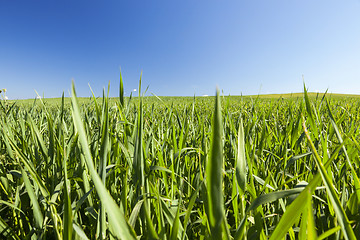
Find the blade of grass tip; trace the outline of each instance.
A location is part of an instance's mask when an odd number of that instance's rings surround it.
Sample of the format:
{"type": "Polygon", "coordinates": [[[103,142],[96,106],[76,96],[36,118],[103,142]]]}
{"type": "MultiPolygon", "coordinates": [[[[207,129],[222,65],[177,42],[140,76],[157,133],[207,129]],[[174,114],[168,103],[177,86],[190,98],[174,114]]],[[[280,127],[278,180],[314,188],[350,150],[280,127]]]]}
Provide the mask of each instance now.
{"type": "MultiPolygon", "coordinates": [[[[141,74],[139,82],[139,101],[137,121],[136,130],[135,144],[134,149],[134,157],[133,162],[134,176],[134,180],[137,190],[137,194],[140,194],[140,190],[145,191],[147,190],[145,189],[144,188],[145,182],[144,175],[145,177],[144,170],[144,162],[142,141],[143,141],[142,137],[143,125],[143,107],[141,95],[140,90],[141,92],[141,84],[142,74],[141,74]]],[[[145,192],[141,192],[142,195],[145,192]]]]}
{"type": "Polygon", "coordinates": [[[127,117],[130,111],[130,107],[132,99],[132,93],[131,91],[129,98],[128,102],[127,100],[127,105],[125,113],[126,118],[127,117]]]}
{"type": "Polygon", "coordinates": [[[141,72],[139,82],[139,90],[138,88],[139,92],[138,90],[139,95],[139,99],[141,97],[141,93],[142,79],[142,70],[141,72]]]}
{"type": "Polygon", "coordinates": [[[322,98],[321,101],[319,108],[320,109],[321,109],[322,103],[323,103],[325,99],[328,99],[326,98],[325,98],[328,91],[328,89],[326,89],[325,93],[324,93],[322,98]]]}
{"type": "Polygon", "coordinates": [[[71,98],[72,104],[72,111],[74,124],[79,136],[79,139],[88,169],[97,191],[100,199],[106,210],[108,215],[109,222],[115,230],[114,235],[121,239],[135,239],[135,233],[133,229],[129,225],[121,211],[109,193],[106,189],[95,169],[92,157],[90,151],[84,127],[81,119],[80,112],[77,102],[74,83],[73,81],[72,86],[72,94],[71,98]]]}
{"type": "MultiPolygon", "coordinates": [[[[92,192],[94,188],[92,188],[92,189],[84,194],[76,203],[75,209],[73,209],[73,213],[74,211],[73,215],[77,213],[77,212],[80,208],[83,203],[84,203],[92,192]]],[[[92,206],[91,204],[90,206],[92,206]]]]}
{"type": "Polygon", "coordinates": [[[2,204],[6,205],[11,208],[17,211],[19,211],[23,216],[24,214],[24,217],[28,220],[27,216],[26,215],[20,208],[16,207],[17,206],[13,204],[3,200],[0,200],[0,204],[2,204]]]}
{"type": "Polygon", "coordinates": [[[315,136],[317,139],[319,135],[317,127],[315,124],[315,123],[312,110],[311,105],[307,92],[305,85],[305,82],[304,85],[304,96],[306,108],[309,118],[308,118],[310,123],[311,129],[315,134],[315,136]]]}
{"type": "Polygon", "coordinates": [[[14,102],[9,108],[9,105],[7,105],[8,110],[6,111],[6,115],[9,115],[14,107],[15,107],[16,102],[14,102]]]}
{"type": "Polygon", "coordinates": [[[245,147],[244,136],[243,122],[241,118],[240,121],[238,133],[238,151],[236,165],[236,173],[237,181],[243,193],[245,192],[246,184],[246,179],[247,175],[246,166],[245,147]]]}
{"type": "Polygon", "coordinates": [[[91,84],[88,84],[92,94],[94,101],[95,106],[95,110],[97,114],[97,117],[99,123],[100,121],[100,109],[98,105],[97,100],[93,91],[90,85],[91,84]]]}
{"type": "MultiPolygon", "coordinates": [[[[105,92],[103,92],[103,98],[104,102],[103,107],[103,116],[101,125],[102,125],[101,141],[100,154],[100,164],[99,173],[103,183],[105,186],[106,174],[106,168],[108,156],[109,148],[109,131],[108,127],[109,123],[108,116],[109,109],[108,108],[108,98],[105,97],[105,92]]],[[[100,203],[99,226],[99,230],[101,235],[101,239],[105,239],[106,237],[106,221],[105,208],[104,204],[100,203]]]]}
{"type": "Polygon", "coordinates": [[[27,121],[29,122],[32,129],[35,134],[36,137],[40,146],[40,148],[46,159],[48,158],[48,152],[45,143],[41,134],[37,126],[34,122],[31,116],[28,113],[27,117],[27,121]]]}
{"type": "Polygon", "coordinates": [[[308,153],[305,153],[293,156],[290,159],[289,158],[285,167],[285,171],[293,164],[297,161],[296,160],[300,159],[300,158],[313,154],[310,152],[306,152],[308,153]]]}
{"type": "Polygon", "coordinates": [[[120,104],[123,108],[125,106],[124,103],[124,90],[122,76],[121,71],[121,67],[120,70],[120,80],[119,95],[120,104]]]}
{"type": "Polygon", "coordinates": [[[164,101],[164,99],[163,101],[160,97],[153,93],[150,93],[155,97],[163,104],[166,109],[168,109],[168,107],[164,101]]]}
{"type": "Polygon", "coordinates": [[[215,110],[213,120],[211,145],[210,156],[206,165],[206,178],[208,193],[208,207],[209,213],[207,214],[209,218],[212,239],[222,239],[222,229],[221,225],[223,221],[224,211],[223,201],[222,182],[223,149],[222,144],[222,126],[221,107],[220,102],[219,91],[218,89],[216,93],[215,110]]]}
{"type": "Polygon", "coordinates": [[[110,79],[108,83],[107,96],[106,95],[107,98],[105,99],[109,99],[110,85],[111,81],[110,83],[110,79]]]}
{"type": "Polygon", "coordinates": [[[62,121],[64,117],[64,105],[65,105],[64,101],[65,101],[64,97],[64,93],[63,91],[61,101],[61,105],[60,120],[62,121]]]}
{"type": "Polygon", "coordinates": [[[349,221],[345,212],[338,197],[325,168],[322,162],[320,157],[317,152],[308,132],[305,125],[305,120],[303,120],[303,127],[308,141],[311,149],[314,155],[316,164],[317,165],[322,179],[325,185],[327,192],[332,204],[333,204],[334,210],[337,216],[338,222],[342,229],[343,234],[345,239],[356,239],[355,235],[350,225],[349,221]]]}
{"type": "Polygon", "coordinates": [[[133,227],[135,227],[136,222],[136,218],[137,219],[143,204],[144,200],[143,198],[143,200],[139,200],[133,208],[129,218],[129,224],[133,227]]]}
{"type": "MultiPolygon", "coordinates": [[[[353,177],[355,188],[356,193],[358,201],[358,204],[360,204],[360,182],[356,172],[351,162],[346,149],[344,145],[342,147],[345,157],[349,166],[353,177]]],[[[330,107],[328,100],[326,98],[326,102],[328,111],[332,125],[335,131],[335,132],[340,144],[344,143],[341,135],[334,118],[332,113],[330,107]]]]}

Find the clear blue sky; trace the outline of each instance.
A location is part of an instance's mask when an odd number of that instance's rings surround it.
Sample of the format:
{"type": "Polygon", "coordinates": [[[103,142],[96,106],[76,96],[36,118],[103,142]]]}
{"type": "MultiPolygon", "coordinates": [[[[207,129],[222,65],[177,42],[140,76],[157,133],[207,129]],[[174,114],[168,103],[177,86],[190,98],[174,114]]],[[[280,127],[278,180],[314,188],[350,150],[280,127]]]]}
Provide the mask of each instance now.
{"type": "Polygon", "coordinates": [[[310,91],[324,91],[328,88],[330,92],[360,94],[360,0],[339,1],[329,0],[257,0],[253,1],[229,0],[148,0],[126,1],[114,0],[36,1],[21,0],[11,1],[0,1],[0,88],[7,88],[8,98],[35,98],[35,90],[46,97],[60,97],[63,91],[67,96],[73,79],[79,96],[90,96],[89,83],[96,95],[102,95],[102,89],[111,81],[111,96],[118,96],[119,70],[121,66],[126,94],[137,88],[141,71],[143,71],[143,89],[149,86],[148,92],[161,96],[171,95],[186,96],[209,94],[213,95],[217,85],[226,94],[237,95],[244,94],[302,92],[302,74],[310,91]]]}

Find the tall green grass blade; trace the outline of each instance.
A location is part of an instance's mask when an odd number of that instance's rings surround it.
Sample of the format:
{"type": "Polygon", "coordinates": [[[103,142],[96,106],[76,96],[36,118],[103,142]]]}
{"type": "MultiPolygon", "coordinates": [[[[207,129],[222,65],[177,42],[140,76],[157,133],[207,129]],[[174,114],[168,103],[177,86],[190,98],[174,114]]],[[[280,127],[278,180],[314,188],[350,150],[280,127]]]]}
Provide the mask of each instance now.
{"type": "Polygon", "coordinates": [[[311,106],[311,105],[306,88],[304,82],[304,96],[306,108],[308,116],[308,119],[310,123],[311,129],[314,133],[316,138],[320,137],[319,136],[318,129],[315,122],[313,110],[311,106]]]}
{"type": "Polygon", "coordinates": [[[143,144],[142,146],[143,139],[142,134],[143,136],[143,107],[141,95],[140,90],[141,92],[141,77],[140,75],[139,86],[139,102],[136,126],[136,133],[134,151],[133,167],[134,173],[134,177],[133,175],[134,180],[137,190],[138,194],[140,194],[140,190],[143,189],[142,191],[146,191],[144,188],[145,188],[145,177],[144,179],[145,174],[144,171],[145,167],[143,153],[143,144]]]}
{"type": "Polygon", "coordinates": [[[97,117],[97,121],[100,123],[101,114],[100,112],[100,108],[94,93],[89,83],[89,87],[91,91],[93,98],[95,109],[97,117]]]}
{"type": "Polygon", "coordinates": [[[42,229],[43,225],[44,219],[39,203],[32,185],[27,175],[27,174],[23,168],[21,168],[21,171],[25,186],[31,202],[33,207],[33,212],[35,220],[36,226],[38,229],[42,229]]]}
{"type": "MultiPolygon", "coordinates": [[[[101,138],[100,157],[100,161],[99,174],[101,178],[104,185],[105,185],[106,175],[106,168],[108,159],[109,145],[109,128],[108,111],[109,113],[108,104],[108,98],[105,98],[105,92],[103,95],[104,101],[102,115],[103,115],[101,125],[102,125],[101,138]]],[[[106,221],[105,208],[104,204],[100,203],[100,207],[99,230],[99,236],[102,240],[106,238],[106,221]]]]}
{"type": "Polygon", "coordinates": [[[159,239],[158,235],[156,231],[150,215],[150,202],[148,198],[146,196],[143,205],[145,212],[146,223],[149,233],[148,231],[150,239],[159,239]]]}
{"type": "Polygon", "coordinates": [[[121,70],[120,68],[120,80],[119,95],[120,104],[123,108],[125,106],[124,99],[124,89],[122,77],[121,70]]]}
{"type": "Polygon", "coordinates": [[[307,194],[306,205],[304,208],[304,212],[302,213],[302,217],[300,230],[299,237],[300,240],[315,239],[317,239],[317,237],[314,220],[313,216],[313,212],[312,199],[311,194],[307,194]]]}
{"type": "MultiPolygon", "coordinates": [[[[356,172],[351,162],[346,149],[344,145],[343,144],[342,149],[343,151],[352,175],[355,187],[355,191],[357,196],[358,202],[358,206],[360,206],[360,182],[356,172]]],[[[338,127],[333,116],[328,100],[326,100],[327,108],[328,112],[330,117],[331,123],[335,131],[335,132],[340,144],[344,143],[338,127]]]]}
{"type": "Polygon", "coordinates": [[[236,163],[236,173],[237,181],[242,192],[243,194],[245,191],[247,179],[246,160],[245,148],[245,144],[244,139],[245,139],[242,119],[240,119],[240,121],[238,133],[238,151],[236,163]]]}
{"type": "Polygon", "coordinates": [[[224,213],[223,193],[222,189],[223,167],[223,158],[222,135],[222,121],[220,100],[219,91],[217,90],[216,96],[215,107],[212,125],[212,135],[211,144],[210,157],[207,162],[206,167],[206,178],[208,193],[208,207],[209,211],[208,216],[210,224],[211,230],[211,239],[222,239],[222,227],[221,225],[223,221],[224,213]]]}
{"type": "Polygon", "coordinates": [[[131,214],[129,218],[129,222],[130,226],[132,226],[134,228],[136,223],[136,219],[137,219],[141,209],[144,202],[144,200],[141,200],[137,202],[133,208],[131,214]]]}
{"type": "Polygon", "coordinates": [[[320,173],[322,179],[325,185],[327,191],[328,197],[329,197],[334,208],[334,210],[338,219],[338,222],[342,229],[343,234],[345,239],[356,239],[355,235],[350,225],[349,221],[340,201],[337,196],[334,186],[333,186],[319,155],[318,154],[307,130],[305,124],[304,125],[304,130],[312,151],[313,151],[315,161],[320,173]]]}
{"type": "MultiPolygon", "coordinates": [[[[272,234],[270,239],[274,239],[274,240],[283,238],[290,228],[295,222],[302,212],[304,208],[309,194],[311,194],[315,191],[316,187],[321,181],[321,176],[318,172],[305,188],[299,195],[291,204],[291,205],[286,208],[286,212],[284,214],[281,218],[274,231],[272,234]]],[[[336,154],[333,154],[329,160],[325,164],[325,168],[329,167],[335,158],[336,154]]],[[[340,147],[336,150],[338,151],[342,148],[340,147]]]]}
{"type": "MultiPolygon", "coordinates": [[[[306,203],[309,196],[315,191],[316,187],[321,181],[321,174],[318,172],[305,188],[293,202],[286,208],[286,211],[280,220],[272,234],[270,240],[282,239],[296,221],[296,220],[300,215],[303,211],[303,209],[307,206],[303,203],[306,203]]],[[[332,163],[335,158],[336,154],[333,154],[329,160],[325,164],[325,169],[332,163]]],[[[306,129],[304,123],[303,125],[304,129],[306,129]]],[[[338,147],[337,151],[341,150],[338,147]]]]}
{"type": "Polygon", "coordinates": [[[74,82],[72,85],[72,98],[71,96],[72,104],[72,111],[74,124],[79,135],[79,139],[83,152],[85,156],[85,160],[89,170],[90,174],[102,203],[104,205],[109,217],[109,222],[112,226],[115,232],[114,233],[116,236],[122,239],[133,239],[135,238],[133,229],[129,225],[121,212],[120,208],[116,204],[106,189],[101,179],[97,173],[95,169],[92,157],[90,151],[87,139],[85,130],[81,118],[80,111],[78,107],[76,96],[74,82]]]}
{"type": "Polygon", "coordinates": [[[40,147],[41,150],[44,155],[45,158],[48,158],[48,154],[47,149],[44,142],[43,138],[36,124],[34,124],[34,123],[31,116],[29,115],[27,115],[27,121],[29,121],[29,123],[34,132],[37,139],[39,143],[40,147]]]}

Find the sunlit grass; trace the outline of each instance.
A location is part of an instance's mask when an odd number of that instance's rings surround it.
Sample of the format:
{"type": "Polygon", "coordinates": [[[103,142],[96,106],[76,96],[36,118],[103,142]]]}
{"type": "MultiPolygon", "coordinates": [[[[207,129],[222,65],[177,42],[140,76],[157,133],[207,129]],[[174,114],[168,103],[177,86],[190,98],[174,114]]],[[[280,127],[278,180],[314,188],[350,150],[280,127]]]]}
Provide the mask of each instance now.
{"type": "Polygon", "coordinates": [[[182,239],[283,239],[343,239],[360,239],[359,141],[360,103],[356,97],[318,94],[308,94],[305,89],[301,95],[264,97],[258,96],[174,97],[140,96],[124,97],[122,86],[118,98],[109,98],[105,90],[101,98],[77,98],[73,87],[71,98],[0,102],[0,233],[3,238],[14,239],[133,239],[137,238],[182,239]]]}

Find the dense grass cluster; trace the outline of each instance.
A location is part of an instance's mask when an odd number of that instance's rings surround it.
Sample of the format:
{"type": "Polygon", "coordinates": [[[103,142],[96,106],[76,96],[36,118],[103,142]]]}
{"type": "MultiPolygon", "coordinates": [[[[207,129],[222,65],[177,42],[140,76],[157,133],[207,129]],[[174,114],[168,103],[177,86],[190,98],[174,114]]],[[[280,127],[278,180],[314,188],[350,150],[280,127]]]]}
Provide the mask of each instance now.
{"type": "Polygon", "coordinates": [[[343,239],[360,239],[360,215],[359,150],[360,103],[357,99],[321,96],[308,96],[305,89],[303,97],[271,99],[236,97],[165,98],[150,97],[124,98],[120,87],[120,99],[110,99],[105,96],[101,99],[82,100],[80,105],[73,89],[71,104],[67,98],[51,104],[44,100],[38,100],[26,106],[21,104],[1,101],[0,114],[0,231],[2,238],[15,239],[243,239],[343,239]]]}

